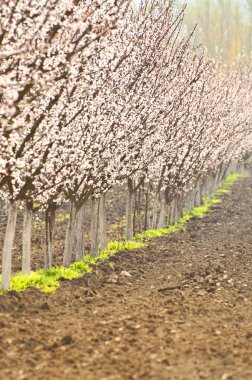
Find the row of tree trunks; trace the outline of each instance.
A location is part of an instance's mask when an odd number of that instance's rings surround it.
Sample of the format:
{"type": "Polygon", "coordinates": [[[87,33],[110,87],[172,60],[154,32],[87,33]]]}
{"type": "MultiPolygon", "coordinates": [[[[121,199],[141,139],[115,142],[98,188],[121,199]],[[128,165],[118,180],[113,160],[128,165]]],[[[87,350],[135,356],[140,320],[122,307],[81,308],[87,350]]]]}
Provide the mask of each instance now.
{"type": "Polygon", "coordinates": [[[219,167],[215,175],[208,175],[204,181],[200,180],[197,182],[195,190],[191,192],[183,199],[177,196],[168,205],[165,199],[165,193],[166,192],[162,191],[154,197],[153,208],[152,228],[164,228],[165,226],[172,225],[176,222],[176,220],[180,219],[183,213],[183,209],[187,213],[195,207],[202,205],[203,196],[208,195],[213,196],[217,188],[221,186],[221,181],[228,175],[235,172],[239,172],[243,175],[249,174],[245,171],[243,165],[239,168],[236,162],[231,162],[227,168],[219,167]]]}
{"type": "Polygon", "coordinates": [[[150,224],[149,219],[149,193],[148,189],[142,192],[142,180],[139,181],[138,185],[134,187],[132,179],[128,179],[127,186],[126,212],[126,240],[130,241],[137,232],[141,232],[143,230],[147,230],[150,224]],[[144,198],[143,201],[144,205],[144,209],[143,216],[141,210],[142,198],[144,198]],[[144,220],[142,224],[142,219],[144,220]]]}
{"type": "Polygon", "coordinates": [[[105,196],[104,194],[98,199],[92,199],[91,216],[91,248],[90,250],[91,256],[95,257],[99,254],[99,250],[104,251],[107,247],[108,242],[107,233],[107,223],[106,219],[105,200],[105,196]]]}
{"type": "MultiPolygon", "coordinates": [[[[75,208],[71,203],[70,208],[70,213],[67,230],[65,242],[64,254],[63,259],[63,265],[67,267],[69,266],[73,258],[73,252],[75,252],[75,261],[82,260],[84,256],[84,234],[85,212],[85,206],[82,206],[77,212],[75,208]]],[[[90,237],[91,243],[90,253],[93,257],[97,256],[100,250],[105,250],[107,246],[107,226],[105,206],[105,195],[103,194],[100,199],[92,198],[91,203],[91,233],[90,237]]]]}
{"type": "MultiPolygon", "coordinates": [[[[244,175],[246,171],[243,167],[231,162],[228,167],[219,167],[215,175],[209,175],[203,180],[197,182],[196,188],[184,197],[178,195],[168,204],[166,200],[165,191],[163,190],[154,197],[152,212],[152,216],[149,220],[149,190],[141,191],[141,182],[134,188],[132,179],[128,179],[128,185],[126,211],[126,239],[131,240],[136,229],[136,223],[138,223],[138,229],[142,230],[141,203],[141,198],[144,194],[144,214],[143,229],[154,228],[163,228],[168,225],[173,224],[182,216],[184,209],[186,213],[202,203],[202,197],[208,194],[213,195],[215,191],[220,185],[221,181],[229,174],[237,171],[244,175]]],[[[69,267],[73,259],[73,253],[75,261],[83,259],[84,253],[84,235],[85,205],[76,211],[75,205],[71,202],[70,207],[70,214],[66,234],[63,258],[63,266],[69,267]]],[[[108,242],[105,206],[105,194],[98,199],[92,198],[91,226],[91,256],[98,256],[99,249],[105,250],[108,242]]],[[[12,252],[16,226],[17,212],[20,205],[20,201],[12,201],[8,208],[8,216],[3,250],[2,267],[2,287],[5,289],[9,288],[10,282],[11,270],[12,252]]],[[[26,203],[24,208],[23,229],[22,262],[22,270],[23,274],[29,274],[31,267],[31,238],[33,211],[31,203],[26,203]]],[[[47,209],[45,213],[46,236],[45,245],[45,268],[51,268],[53,261],[53,250],[55,223],[56,206],[53,202],[47,209]]]]}

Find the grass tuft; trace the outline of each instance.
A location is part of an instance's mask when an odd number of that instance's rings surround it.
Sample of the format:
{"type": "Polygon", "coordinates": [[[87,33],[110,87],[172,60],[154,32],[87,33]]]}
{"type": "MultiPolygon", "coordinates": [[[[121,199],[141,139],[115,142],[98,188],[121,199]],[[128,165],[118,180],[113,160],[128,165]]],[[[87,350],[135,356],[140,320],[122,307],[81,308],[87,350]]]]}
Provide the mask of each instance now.
{"type": "Polygon", "coordinates": [[[239,179],[243,176],[237,173],[231,173],[227,178],[222,181],[221,187],[217,189],[215,193],[215,197],[222,196],[220,195],[230,194],[232,189],[233,184],[239,179]]]}
{"type": "Polygon", "coordinates": [[[169,231],[169,229],[167,228],[163,229],[149,230],[147,230],[139,234],[135,234],[137,235],[133,238],[141,241],[145,239],[149,239],[157,237],[160,237],[167,234],[169,231]]]}
{"type": "MultiPolygon", "coordinates": [[[[84,272],[90,272],[91,270],[87,264],[83,261],[78,261],[72,264],[71,264],[69,268],[61,267],[54,267],[49,269],[43,270],[41,269],[37,271],[29,273],[31,275],[23,275],[22,272],[16,274],[11,277],[10,288],[9,290],[14,290],[18,292],[26,289],[32,287],[38,288],[44,292],[49,293],[54,292],[59,286],[59,279],[71,279],[78,278],[82,277],[84,272]]],[[[3,293],[4,291],[0,289],[0,293],[3,293]]]]}

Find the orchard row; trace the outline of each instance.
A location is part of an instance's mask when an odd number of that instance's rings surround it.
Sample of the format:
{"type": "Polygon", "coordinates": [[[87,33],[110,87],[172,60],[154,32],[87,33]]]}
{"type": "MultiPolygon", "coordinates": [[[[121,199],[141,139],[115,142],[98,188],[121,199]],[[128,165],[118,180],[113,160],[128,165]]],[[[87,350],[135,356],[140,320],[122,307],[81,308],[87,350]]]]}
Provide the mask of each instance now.
{"type": "Polygon", "coordinates": [[[9,287],[11,271],[11,260],[18,208],[24,209],[23,242],[23,273],[30,273],[30,263],[32,219],[39,209],[45,212],[46,255],[45,267],[53,266],[53,250],[55,215],[57,208],[65,202],[70,203],[70,216],[66,234],[63,265],[69,266],[74,252],[77,260],[83,258],[83,230],[84,206],[89,199],[92,203],[91,252],[95,256],[99,250],[98,233],[99,227],[102,250],[106,247],[105,193],[118,184],[128,187],[126,219],[126,238],[131,240],[133,232],[133,198],[140,188],[152,196],[151,228],[163,227],[167,221],[167,204],[173,204],[173,215],[180,216],[184,199],[191,199],[189,208],[193,207],[202,190],[216,187],[230,165],[249,160],[252,138],[252,77],[250,64],[241,58],[230,67],[209,59],[204,47],[194,45],[194,31],[187,31],[183,23],[185,8],[177,9],[171,1],[167,6],[153,0],[142,3],[136,10],[126,0],[50,0],[46,1],[17,0],[1,2],[0,10],[0,197],[9,209],[3,251],[2,282],[4,289],[9,287]]]}

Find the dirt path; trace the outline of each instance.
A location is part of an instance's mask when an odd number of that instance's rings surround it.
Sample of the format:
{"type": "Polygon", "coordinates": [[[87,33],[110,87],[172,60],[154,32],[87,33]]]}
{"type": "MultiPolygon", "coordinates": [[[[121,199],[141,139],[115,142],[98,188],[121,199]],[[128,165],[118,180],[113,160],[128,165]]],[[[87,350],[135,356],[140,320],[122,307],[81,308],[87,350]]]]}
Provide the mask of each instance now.
{"type": "Polygon", "coordinates": [[[82,279],[64,282],[60,290],[50,297],[33,289],[20,294],[14,293],[0,297],[0,378],[7,380],[30,379],[42,380],[59,379],[108,380],[196,380],[200,379],[217,380],[252,380],[252,194],[252,179],[246,179],[235,186],[233,194],[216,207],[213,212],[203,219],[190,221],[186,232],[153,241],[149,247],[141,251],[119,254],[111,260],[115,265],[102,264],[98,272],[82,279]],[[120,276],[121,271],[128,271],[133,277],[120,276]]]}

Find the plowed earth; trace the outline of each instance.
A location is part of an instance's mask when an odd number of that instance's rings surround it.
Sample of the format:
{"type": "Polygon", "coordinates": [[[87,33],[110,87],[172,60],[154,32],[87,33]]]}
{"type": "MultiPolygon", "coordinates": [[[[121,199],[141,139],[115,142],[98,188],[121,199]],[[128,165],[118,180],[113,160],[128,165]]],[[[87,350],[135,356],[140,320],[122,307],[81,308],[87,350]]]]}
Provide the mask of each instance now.
{"type": "Polygon", "coordinates": [[[99,268],[81,279],[63,282],[61,287],[54,295],[47,295],[33,289],[18,294],[14,292],[0,297],[0,378],[8,380],[29,379],[43,380],[58,379],[109,380],[195,380],[199,379],[224,380],[252,380],[252,199],[252,179],[247,179],[237,183],[231,196],[225,196],[222,203],[216,206],[208,216],[190,221],[185,231],[173,236],[152,240],[146,249],[119,253],[108,262],[101,264],[99,268]],[[121,271],[127,271],[132,277],[122,275],[121,271]]]}

